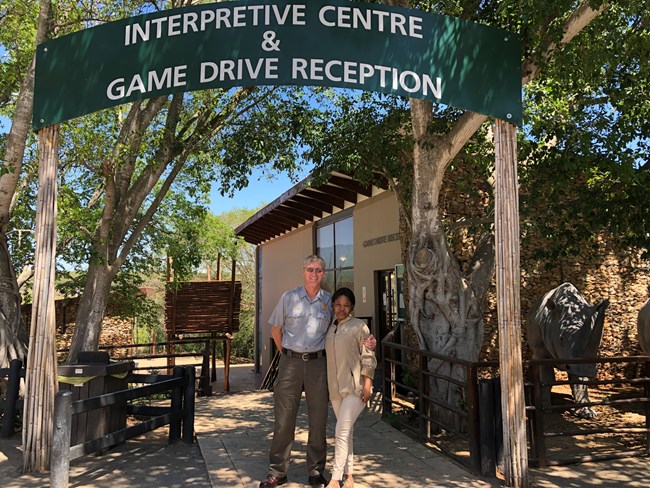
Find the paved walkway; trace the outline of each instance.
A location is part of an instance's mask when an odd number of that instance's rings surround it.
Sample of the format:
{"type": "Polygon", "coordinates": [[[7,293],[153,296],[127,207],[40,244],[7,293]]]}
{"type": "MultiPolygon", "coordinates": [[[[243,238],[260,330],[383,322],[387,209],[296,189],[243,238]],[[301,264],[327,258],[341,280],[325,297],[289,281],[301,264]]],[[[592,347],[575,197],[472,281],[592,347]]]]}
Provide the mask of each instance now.
{"type": "MultiPolygon", "coordinates": [[[[200,447],[213,487],[228,488],[258,488],[260,480],[266,477],[273,422],[272,409],[272,393],[253,391],[227,394],[221,393],[198,402],[196,428],[200,447]]],[[[387,488],[391,487],[418,488],[429,486],[442,487],[501,487],[503,482],[497,479],[482,479],[473,475],[451,460],[427,448],[381,421],[378,406],[374,403],[355,424],[355,449],[357,456],[355,486],[362,488],[387,488]]],[[[544,470],[531,470],[530,486],[543,488],[594,487],[604,488],[627,487],[646,487],[650,485],[650,459],[643,458],[551,468],[544,470]]],[[[303,487],[306,483],[306,461],[307,423],[303,400],[299,416],[297,433],[287,488],[303,487]]],[[[331,412],[327,438],[333,438],[335,416],[331,412]]],[[[328,462],[333,458],[333,444],[329,443],[328,462]]]]}
{"type": "MultiPolygon", "coordinates": [[[[211,397],[197,398],[195,427],[198,443],[166,445],[166,428],[116,447],[103,456],[87,456],[73,462],[70,471],[70,487],[142,488],[175,487],[210,488],[256,488],[267,473],[268,453],[273,425],[272,412],[272,393],[256,390],[262,379],[253,373],[251,365],[237,365],[231,369],[231,393],[220,393],[221,383],[214,384],[216,393],[211,397]]],[[[502,487],[501,480],[477,478],[455,463],[418,443],[380,420],[376,398],[357,423],[355,430],[355,449],[357,456],[356,486],[363,488],[418,487],[502,487]]],[[[593,488],[644,487],[650,485],[650,458],[641,458],[531,471],[530,486],[545,488],[593,488]]],[[[37,488],[50,486],[48,475],[20,475],[21,455],[19,434],[9,440],[0,439],[0,486],[14,488],[37,488]]],[[[307,437],[304,400],[299,416],[297,433],[287,488],[304,487],[306,480],[305,448],[307,437]]],[[[333,437],[334,417],[331,413],[328,429],[329,439],[333,437]]],[[[333,456],[333,443],[329,444],[328,461],[333,456]]]]}
{"type": "MultiPolygon", "coordinates": [[[[257,391],[218,395],[198,402],[196,428],[200,446],[213,486],[227,488],[258,488],[260,480],[266,477],[268,468],[268,454],[273,426],[273,404],[272,393],[257,391]]],[[[433,454],[430,450],[397,431],[381,420],[376,405],[372,405],[355,424],[355,450],[357,454],[355,485],[361,488],[389,487],[418,488],[425,486],[450,487],[498,487],[501,483],[476,479],[447,458],[433,454]]],[[[306,485],[307,473],[305,452],[308,434],[305,401],[300,408],[297,430],[287,488],[298,488],[306,485]]],[[[334,416],[331,411],[327,437],[332,439],[334,430],[334,416]]],[[[333,443],[329,444],[328,461],[333,457],[333,443]]]]}

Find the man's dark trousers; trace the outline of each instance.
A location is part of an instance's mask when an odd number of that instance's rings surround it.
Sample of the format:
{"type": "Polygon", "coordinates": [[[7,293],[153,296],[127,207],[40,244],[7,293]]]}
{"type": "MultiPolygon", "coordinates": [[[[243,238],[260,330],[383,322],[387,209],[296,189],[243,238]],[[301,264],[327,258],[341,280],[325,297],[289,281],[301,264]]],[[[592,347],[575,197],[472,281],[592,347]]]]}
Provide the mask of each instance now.
{"type": "Polygon", "coordinates": [[[326,432],[328,409],[328,399],[326,357],[304,360],[299,357],[290,358],[282,354],[280,360],[278,374],[274,387],[274,433],[270,453],[270,467],[269,474],[279,477],[287,476],[292,446],[295,435],[296,420],[304,386],[307,403],[308,423],[308,433],[307,458],[308,476],[316,476],[324,472],[327,447],[326,432]]]}

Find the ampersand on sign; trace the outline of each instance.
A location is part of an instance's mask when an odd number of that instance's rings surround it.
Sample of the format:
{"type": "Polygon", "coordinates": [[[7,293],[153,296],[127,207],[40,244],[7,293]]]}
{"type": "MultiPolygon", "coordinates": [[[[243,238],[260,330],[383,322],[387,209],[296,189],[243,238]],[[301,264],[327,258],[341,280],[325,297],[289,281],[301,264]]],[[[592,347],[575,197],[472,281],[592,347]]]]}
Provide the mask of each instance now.
{"type": "Polygon", "coordinates": [[[264,40],[261,47],[266,51],[280,51],[279,47],[280,43],[280,40],[275,41],[276,33],[273,31],[267,31],[263,34],[264,40]]]}

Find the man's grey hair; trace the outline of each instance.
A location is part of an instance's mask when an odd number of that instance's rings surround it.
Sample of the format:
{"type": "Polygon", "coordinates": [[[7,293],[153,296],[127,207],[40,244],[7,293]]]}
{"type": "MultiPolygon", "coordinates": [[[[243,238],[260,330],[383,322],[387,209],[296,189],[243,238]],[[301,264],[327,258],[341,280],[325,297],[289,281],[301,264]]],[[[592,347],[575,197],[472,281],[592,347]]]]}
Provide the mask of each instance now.
{"type": "Polygon", "coordinates": [[[318,261],[321,267],[321,268],[325,269],[325,262],[320,256],[316,255],[309,255],[304,259],[303,264],[303,270],[309,263],[313,262],[318,261]]]}

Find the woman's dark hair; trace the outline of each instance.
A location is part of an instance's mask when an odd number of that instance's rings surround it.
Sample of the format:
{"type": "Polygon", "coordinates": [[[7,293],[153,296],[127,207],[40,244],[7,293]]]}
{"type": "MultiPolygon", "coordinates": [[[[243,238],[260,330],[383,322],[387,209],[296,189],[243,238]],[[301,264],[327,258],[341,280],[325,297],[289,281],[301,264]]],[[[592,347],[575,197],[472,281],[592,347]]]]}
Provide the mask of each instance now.
{"type": "Polygon", "coordinates": [[[354,309],[355,303],[355,296],[352,290],[346,287],[342,287],[342,288],[337,289],[332,296],[331,300],[332,304],[338,297],[343,296],[347,297],[352,305],[352,309],[354,309]]]}

